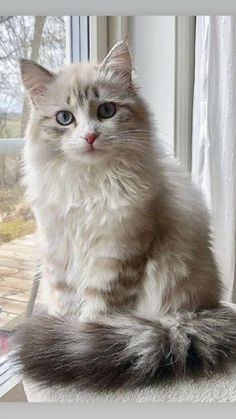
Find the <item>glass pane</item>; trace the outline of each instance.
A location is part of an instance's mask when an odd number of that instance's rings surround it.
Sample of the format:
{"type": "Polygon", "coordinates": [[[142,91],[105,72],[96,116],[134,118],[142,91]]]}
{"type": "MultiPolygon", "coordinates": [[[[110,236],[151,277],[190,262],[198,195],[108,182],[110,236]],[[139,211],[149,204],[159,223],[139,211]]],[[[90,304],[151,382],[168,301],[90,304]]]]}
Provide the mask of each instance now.
{"type": "MultiPolygon", "coordinates": [[[[21,163],[20,154],[14,154],[14,148],[11,154],[0,154],[0,355],[8,351],[9,334],[20,322],[25,315],[33,280],[38,264],[35,240],[35,234],[36,225],[31,211],[24,196],[24,189],[20,186],[21,170],[21,163]]],[[[29,113],[29,106],[21,85],[18,58],[32,59],[52,70],[57,70],[66,63],[66,17],[58,16],[0,16],[0,141],[8,143],[10,138],[19,138],[23,136],[29,113]]]]}
{"type": "Polygon", "coordinates": [[[0,138],[5,138],[22,137],[24,132],[27,116],[27,106],[24,100],[23,88],[20,81],[19,58],[23,58],[32,59],[43,65],[48,66],[51,70],[56,70],[62,66],[65,62],[66,54],[66,24],[65,26],[66,17],[60,16],[2,16],[0,19],[0,117],[0,138]]]}

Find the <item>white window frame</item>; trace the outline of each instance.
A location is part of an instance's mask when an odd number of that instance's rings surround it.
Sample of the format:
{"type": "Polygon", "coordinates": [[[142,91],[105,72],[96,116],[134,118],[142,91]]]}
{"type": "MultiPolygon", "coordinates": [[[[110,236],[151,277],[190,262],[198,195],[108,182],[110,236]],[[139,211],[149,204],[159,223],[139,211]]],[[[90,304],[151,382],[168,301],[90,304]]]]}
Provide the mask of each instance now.
{"type": "Polygon", "coordinates": [[[93,62],[102,61],[105,56],[110,48],[117,42],[121,40],[128,39],[128,16],[90,16],[90,60],[93,62]]]}
{"type": "Polygon", "coordinates": [[[107,50],[108,34],[108,17],[106,16],[90,16],[90,61],[93,62],[98,62],[102,60],[106,54],[107,50]]]}
{"type": "Polygon", "coordinates": [[[89,61],[90,55],[90,44],[89,39],[90,35],[89,28],[90,27],[89,20],[89,16],[68,16],[67,23],[67,59],[69,63],[78,62],[89,61]]]}
{"type": "Polygon", "coordinates": [[[175,39],[175,87],[174,132],[174,154],[181,162],[186,171],[191,172],[192,154],[192,129],[193,107],[194,83],[195,48],[195,34],[196,16],[176,16],[175,21],[176,34],[175,39]]]}
{"type": "Polygon", "coordinates": [[[0,398],[4,396],[7,393],[14,387],[22,381],[22,374],[20,374],[18,369],[13,363],[8,354],[4,356],[0,356],[0,398]]]}

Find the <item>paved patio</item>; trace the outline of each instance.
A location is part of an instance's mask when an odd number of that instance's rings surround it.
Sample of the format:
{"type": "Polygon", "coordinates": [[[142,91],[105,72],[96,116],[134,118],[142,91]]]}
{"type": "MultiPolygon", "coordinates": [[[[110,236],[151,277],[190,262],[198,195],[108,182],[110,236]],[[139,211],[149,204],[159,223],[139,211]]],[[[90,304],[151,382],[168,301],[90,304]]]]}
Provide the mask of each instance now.
{"type": "Polygon", "coordinates": [[[38,262],[36,239],[35,233],[10,242],[5,243],[0,246],[0,330],[10,330],[17,325],[25,315],[27,304],[30,294],[32,285],[32,281],[36,271],[38,262]]]}

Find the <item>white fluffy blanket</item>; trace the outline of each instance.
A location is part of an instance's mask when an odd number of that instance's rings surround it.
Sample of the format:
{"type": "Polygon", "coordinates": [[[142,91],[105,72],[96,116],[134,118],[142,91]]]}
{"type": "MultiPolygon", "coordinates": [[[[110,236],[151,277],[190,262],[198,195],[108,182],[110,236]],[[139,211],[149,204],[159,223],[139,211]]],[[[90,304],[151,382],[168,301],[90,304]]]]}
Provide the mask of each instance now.
{"type": "Polygon", "coordinates": [[[236,402],[236,364],[231,364],[227,373],[219,373],[209,378],[201,378],[196,380],[190,379],[180,380],[169,383],[163,383],[153,387],[148,387],[131,391],[118,391],[110,393],[107,392],[98,394],[84,391],[76,391],[75,389],[53,388],[40,389],[35,383],[24,380],[24,387],[27,398],[29,402],[106,402],[194,402],[236,402]]]}

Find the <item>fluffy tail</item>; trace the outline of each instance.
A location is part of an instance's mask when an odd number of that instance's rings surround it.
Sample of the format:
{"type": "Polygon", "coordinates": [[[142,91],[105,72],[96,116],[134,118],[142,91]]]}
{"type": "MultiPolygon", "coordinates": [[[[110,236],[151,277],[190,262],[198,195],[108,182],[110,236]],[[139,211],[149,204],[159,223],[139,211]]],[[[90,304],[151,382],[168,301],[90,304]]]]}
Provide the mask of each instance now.
{"type": "Polygon", "coordinates": [[[116,388],[120,386],[131,387],[149,383],[166,373],[172,373],[177,376],[181,376],[192,370],[200,370],[206,373],[210,373],[220,367],[227,358],[235,358],[236,352],[236,313],[229,308],[221,307],[215,309],[189,313],[185,312],[167,316],[156,321],[145,320],[134,316],[114,315],[110,317],[106,317],[96,323],[80,323],[67,318],[54,317],[47,315],[35,316],[31,318],[20,328],[15,337],[17,345],[17,361],[22,367],[24,374],[44,385],[70,385],[75,384],[79,387],[98,390],[116,388]]]}

